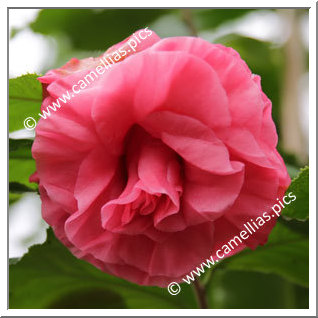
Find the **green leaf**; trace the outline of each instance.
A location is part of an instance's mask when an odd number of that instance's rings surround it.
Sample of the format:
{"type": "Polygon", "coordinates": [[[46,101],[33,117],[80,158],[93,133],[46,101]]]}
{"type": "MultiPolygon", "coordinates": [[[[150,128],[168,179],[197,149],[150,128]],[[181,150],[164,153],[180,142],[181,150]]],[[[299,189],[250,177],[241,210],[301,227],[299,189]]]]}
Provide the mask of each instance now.
{"type": "Polygon", "coordinates": [[[159,17],[171,11],[167,9],[106,9],[102,10],[86,9],[45,9],[41,10],[36,20],[30,25],[33,31],[48,35],[66,35],[71,42],[74,48],[86,50],[100,50],[104,51],[109,47],[121,41],[139,29],[147,27],[150,23],[154,21],[159,17]]]}
{"type": "Polygon", "coordinates": [[[36,169],[35,162],[33,159],[29,160],[23,159],[17,159],[13,158],[15,159],[9,159],[9,182],[19,183],[25,186],[34,190],[36,190],[38,186],[34,183],[30,183],[29,180],[30,175],[34,173],[36,169]]]}
{"type": "Polygon", "coordinates": [[[14,193],[10,193],[9,191],[9,205],[10,205],[18,201],[18,199],[19,201],[22,195],[20,194],[14,193]]]}
{"type": "Polygon", "coordinates": [[[42,245],[38,245],[31,247],[28,253],[15,265],[10,265],[9,288],[9,308],[71,308],[91,308],[95,306],[99,308],[197,308],[191,286],[182,286],[182,292],[175,296],[169,294],[166,288],[140,286],[102,272],[88,263],[74,257],[55,237],[51,229],[49,229],[47,241],[42,245]],[[90,295],[95,295],[94,301],[90,295]],[[79,297],[80,303],[75,300],[79,297]]]}
{"type": "Polygon", "coordinates": [[[42,90],[41,85],[37,79],[40,76],[36,74],[26,74],[28,75],[23,75],[17,78],[11,79],[9,81],[9,130],[10,132],[24,128],[24,120],[28,117],[32,117],[36,120],[38,119],[39,115],[42,98],[42,90]]]}
{"type": "Polygon", "coordinates": [[[21,193],[28,192],[32,192],[37,191],[38,186],[34,183],[30,183],[29,180],[30,175],[36,171],[35,162],[32,157],[31,150],[33,140],[25,139],[9,139],[9,201],[9,205],[15,202],[21,198],[21,193]]]}
{"type": "Polygon", "coordinates": [[[227,22],[231,22],[239,18],[241,18],[245,15],[252,12],[254,9],[195,9],[191,10],[193,14],[194,22],[199,30],[214,29],[227,22]]]}
{"type": "Polygon", "coordinates": [[[309,220],[303,221],[299,221],[301,220],[287,218],[283,216],[278,218],[278,222],[282,224],[290,229],[295,232],[308,236],[309,234],[309,220]]]}
{"type": "Polygon", "coordinates": [[[285,280],[281,277],[273,274],[266,274],[257,272],[245,271],[237,271],[222,269],[218,269],[212,273],[212,278],[207,288],[208,303],[210,308],[219,309],[284,309],[309,308],[309,289],[291,283],[285,280]]]}
{"type": "Polygon", "coordinates": [[[15,151],[21,148],[26,149],[31,149],[33,142],[33,140],[29,139],[9,139],[9,151],[10,153],[15,151]]]}
{"type": "MultiPolygon", "coordinates": [[[[289,175],[292,179],[296,177],[299,173],[299,168],[295,167],[294,165],[288,164],[286,162],[286,167],[289,175]]],[[[281,152],[280,153],[282,156],[281,152]]]]}
{"type": "Polygon", "coordinates": [[[286,193],[292,192],[296,196],[296,200],[282,210],[282,215],[292,218],[300,220],[307,220],[309,217],[309,168],[308,166],[302,169],[301,169],[297,177],[293,179],[291,184],[286,193]]]}
{"type": "Polygon", "coordinates": [[[23,184],[21,184],[17,182],[9,182],[9,192],[14,193],[16,193],[20,194],[26,192],[35,192],[35,190],[23,184]]]}
{"type": "Polygon", "coordinates": [[[18,261],[19,263],[20,258],[16,258],[18,257],[14,258],[10,258],[9,261],[9,265],[13,265],[17,263],[18,261]]]}
{"type": "Polygon", "coordinates": [[[279,275],[290,281],[303,286],[308,287],[309,281],[309,243],[307,235],[303,235],[292,230],[286,226],[278,222],[270,234],[268,242],[264,246],[260,246],[253,251],[248,249],[224,261],[225,268],[235,270],[255,271],[265,273],[271,273],[279,275]]]}
{"type": "Polygon", "coordinates": [[[95,287],[97,288],[89,288],[77,289],[67,294],[63,297],[56,300],[51,303],[48,308],[51,309],[111,309],[115,308],[119,309],[123,309],[127,308],[124,299],[120,295],[115,292],[101,288],[95,287]]]}
{"type": "Polygon", "coordinates": [[[32,143],[33,145],[33,140],[27,139],[9,139],[9,158],[12,159],[32,159],[31,151],[32,143]]]}

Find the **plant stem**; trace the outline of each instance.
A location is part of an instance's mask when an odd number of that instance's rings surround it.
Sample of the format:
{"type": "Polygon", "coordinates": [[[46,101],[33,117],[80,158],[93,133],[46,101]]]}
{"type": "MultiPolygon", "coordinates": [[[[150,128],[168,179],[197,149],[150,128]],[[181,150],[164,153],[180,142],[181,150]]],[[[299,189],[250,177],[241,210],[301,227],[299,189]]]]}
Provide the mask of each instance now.
{"type": "Polygon", "coordinates": [[[181,9],[181,11],[182,19],[188,28],[192,36],[198,36],[198,32],[194,24],[192,16],[192,13],[190,9],[181,9]]]}
{"type": "Polygon", "coordinates": [[[197,280],[199,279],[195,280],[193,284],[194,284],[194,289],[199,307],[201,309],[207,309],[208,307],[208,305],[206,297],[206,292],[205,287],[201,284],[199,280],[197,280]]]}

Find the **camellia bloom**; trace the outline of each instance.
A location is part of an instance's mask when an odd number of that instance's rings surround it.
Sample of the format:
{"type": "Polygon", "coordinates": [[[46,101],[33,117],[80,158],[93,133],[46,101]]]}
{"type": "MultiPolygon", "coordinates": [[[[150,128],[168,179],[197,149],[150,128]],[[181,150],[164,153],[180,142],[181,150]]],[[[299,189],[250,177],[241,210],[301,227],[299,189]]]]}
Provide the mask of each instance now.
{"type": "MultiPolygon", "coordinates": [[[[283,160],[276,150],[277,134],[271,115],[271,102],[262,91],[259,76],[252,74],[247,65],[233,49],[192,37],[176,37],[161,39],[152,31],[150,36],[141,42],[134,53],[117,59],[113,65],[60,109],[38,123],[32,151],[37,170],[31,180],[39,183],[43,218],[52,226],[56,236],[65,244],[76,257],[86,260],[103,271],[142,285],[167,286],[172,280],[177,282],[242,231],[246,222],[257,219],[283,196],[290,182],[283,160]]],[[[81,60],[73,59],[60,69],[52,70],[39,79],[43,85],[43,110],[92,71],[101,63],[99,57],[81,60]]],[[[224,257],[230,256],[247,247],[253,248],[265,243],[277,218],[273,218],[224,257]]],[[[128,47],[128,39],[106,51],[110,54],[122,46],[128,47]]]]}

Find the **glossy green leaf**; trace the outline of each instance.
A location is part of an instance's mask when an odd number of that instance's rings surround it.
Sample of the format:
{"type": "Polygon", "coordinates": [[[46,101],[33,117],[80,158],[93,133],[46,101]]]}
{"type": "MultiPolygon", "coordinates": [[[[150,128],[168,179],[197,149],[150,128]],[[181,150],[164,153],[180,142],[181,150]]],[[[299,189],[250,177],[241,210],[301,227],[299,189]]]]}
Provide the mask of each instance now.
{"type": "Polygon", "coordinates": [[[10,132],[24,128],[24,120],[28,117],[32,117],[37,121],[39,117],[40,107],[42,99],[42,90],[41,85],[37,79],[40,76],[36,74],[28,74],[9,80],[9,130],[10,132]]]}
{"type": "Polygon", "coordinates": [[[282,211],[282,215],[292,218],[302,220],[307,220],[309,217],[309,167],[306,167],[301,170],[296,178],[292,180],[291,184],[286,193],[292,192],[296,196],[296,200],[287,206],[282,211]]]}
{"type": "Polygon", "coordinates": [[[227,269],[251,271],[255,271],[265,273],[271,273],[279,275],[290,281],[303,286],[308,287],[309,281],[309,245],[308,236],[292,230],[288,227],[278,222],[270,234],[268,242],[264,246],[260,246],[253,250],[247,249],[240,253],[224,261],[224,265],[227,269]]]}
{"type": "Polygon", "coordinates": [[[197,308],[191,286],[183,286],[180,294],[173,296],[164,288],[140,286],[102,272],[88,263],[74,257],[54,236],[49,228],[47,241],[42,245],[38,245],[31,247],[28,253],[18,262],[14,265],[10,265],[9,296],[9,308],[92,308],[92,295],[96,295],[94,306],[98,308],[197,308]],[[76,302],[76,296],[80,299],[81,303],[76,302]]]}

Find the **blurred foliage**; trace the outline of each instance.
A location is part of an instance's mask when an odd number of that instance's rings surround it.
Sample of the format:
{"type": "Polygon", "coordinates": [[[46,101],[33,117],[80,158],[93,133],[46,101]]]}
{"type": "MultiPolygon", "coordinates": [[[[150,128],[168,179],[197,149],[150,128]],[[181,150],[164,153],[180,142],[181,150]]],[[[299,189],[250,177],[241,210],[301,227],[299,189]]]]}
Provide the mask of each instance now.
{"type": "Polygon", "coordinates": [[[212,30],[226,23],[231,22],[243,17],[245,15],[255,10],[253,9],[193,9],[191,11],[193,16],[194,24],[198,30],[212,30]]]}
{"type": "MultiPolygon", "coordinates": [[[[296,194],[297,200],[284,210],[269,238],[268,243],[259,247],[254,251],[246,250],[220,263],[204,275],[204,279],[210,308],[308,308],[308,169],[301,171],[288,190],[296,194]]],[[[89,264],[74,257],[53,235],[49,229],[47,240],[43,245],[34,246],[21,260],[13,259],[10,263],[9,302],[10,308],[197,308],[192,286],[182,284],[182,292],[176,296],[171,296],[166,289],[139,286],[106,274],[89,264]]],[[[175,29],[182,35],[205,34],[214,34],[217,30],[234,22],[257,10],[247,9],[45,9],[40,11],[36,19],[29,25],[32,30],[54,39],[56,46],[56,55],[51,62],[56,68],[64,64],[72,57],[81,58],[98,55],[112,45],[121,41],[137,30],[148,26],[160,36],[175,36],[175,29]]],[[[228,34],[218,38],[214,42],[230,46],[239,52],[254,74],[260,75],[262,88],[273,104],[273,118],[280,133],[280,108],[284,69],[285,69],[283,47],[273,43],[236,34],[228,34]]],[[[38,75],[28,74],[9,81],[9,132],[21,129],[25,118],[31,116],[37,119],[42,98],[41,85],[36,79],[38,75]]],[[[28,178],[35,170],[35,165],[31,155],[32,140],[9,140],[9,204],[16,202],[24,192],[37,191],[37,185],[29,183],[28,178]]],[[[288,171],[293,179],[299,172],[299,165],[294,155],[285,153],[279,148],[287,165],[288,171]]],[[[10,36],[14,36],[22,29],[14,29],[10,36]]]]}
{"type": "Polygon", "coordinates": [[[46,9],[41,11],[37,19],[30,25],[33,31],[47,35],[57,35],[64,34],[68,36],[72,43],[75,49],[90,50],[105,50],[109,47],[124,39],[139,29],[147,27],[154,20],[170,11],[165,9],[108,9],[104,10],[84,9],[46,9]]]}
{"type": "Polygon", "coordinates": [[[264,274],[256,272],[219,269],[214,272],[212,280],[208,287],[208,300],[210,308],[221,309],[262,309],[266,308],[275,309],[286,309],[303,308],[305,309],[309,307],[308,296],[308,289],[291,283],[283,279],[279,276],[271,274],[264,274]]]}
{"type": "Polygon", "coordinates": [[[9,192],[9,205],[10,205],[16,202],[21,199],[21,194],[9,192]]]}
{"type": "MultiPolygon", "coordinates": [[[[66,63],[73,55],[79,58],[89,55],[98,55],[112,45],[121,41],[140,28],[153,25],[153,29],[160,36],[161,30],[154,22],[168,16],[175,16],[188,27],[188,35],[192,34],[194,28],[198,34],[202,31],[208,31],[212,32],[223,25],[233,22],[255,11],[254,9],[148,9],[45,9],[40,11],[36,20],[29,25],[33,31],[54,37],[58,44],[58,53],[56,66],[66,63]]],[[[280,112],[279,106],[283,80],[284,62],[283,48],[268,42],[233,34],[229,34],[214,41],[234,48],[248,64],[254,74],[260,75],[262,79],[262,88],[271,100],[273,105],[273,118],[279,134],[280,130],[280,124],[279,120],[280,112]]],[[[293,160],[289,161],[290,156],[286,155],[285,159],[287,163],[295,165],[293,160]]],[[[173,28],[171,28],[170,36],[174,36],[173,28]]],[[[271,8],[266,11],[273,11],[271,8]]]]}
{"type": "Polygon", "coordinates": [[[35,191],[31,188],[25,185],[18,182],[9,182],[9,192],[12,193],[19,193],[17,194],[28,192],[33,192],[35,191]]]}
{"type": "Polygon", "coordinates": [[[23,159],[32,159],[31,151],[30,150],[32,146],[33,142],[33,140],[27,139],[9,139],[9,159],[18,159],[16,158],[23,159]]]}
{"type": "MultiPolygon", "coordinates": [[[[36,168],[35,167],[35,161],[30,159],[29,160],[25,159],[10,159],[9,162],[9,182],[12,183],[18,183],[28,188],[35,190],[37,189],[37,185],[29,182],[29,178],[31,174],[35,172],[36,168]]],[[[9,188],[10,191],[14,188],[9,188]]]]}

